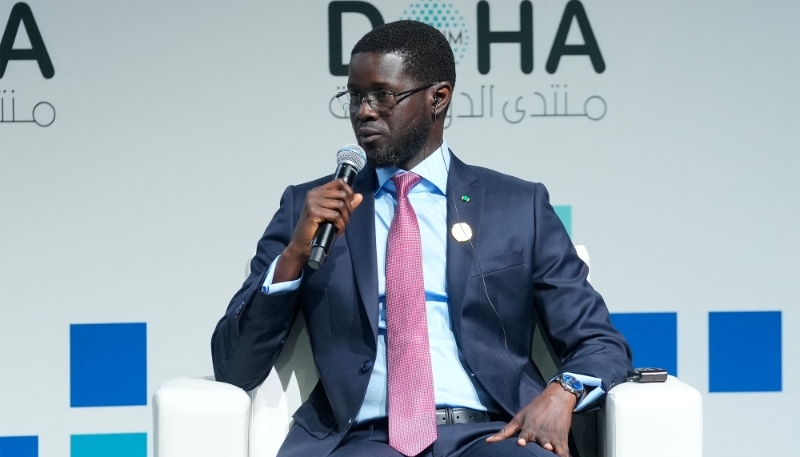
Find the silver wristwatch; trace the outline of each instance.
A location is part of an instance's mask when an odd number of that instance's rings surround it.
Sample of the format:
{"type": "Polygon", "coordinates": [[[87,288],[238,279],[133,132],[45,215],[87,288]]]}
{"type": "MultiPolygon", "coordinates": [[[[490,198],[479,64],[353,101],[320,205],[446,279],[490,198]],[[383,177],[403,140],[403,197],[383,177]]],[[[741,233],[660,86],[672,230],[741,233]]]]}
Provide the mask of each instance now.
{"type": "Polygon", "coordinates": [[[555,377],[553,381],[559,382],[562,387],[568,392],[572,393],[577,397],[577,401],[580,401],[583,396],[585,391],[582,382],[575,377],[569,374],[560,374],[555,377]]]}

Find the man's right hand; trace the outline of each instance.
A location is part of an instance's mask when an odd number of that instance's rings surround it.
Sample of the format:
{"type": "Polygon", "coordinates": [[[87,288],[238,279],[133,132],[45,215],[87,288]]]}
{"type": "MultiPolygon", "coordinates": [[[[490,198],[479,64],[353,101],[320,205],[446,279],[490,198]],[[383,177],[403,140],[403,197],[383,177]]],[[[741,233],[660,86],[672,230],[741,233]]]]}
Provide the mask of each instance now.
{"type": "Polygon", "coordinates": [[[327,221],[332,223],[336,227],[339,236],[343,235],[353,211],[359,206],[363,199],[362,194],[355,194],[350,186],[339,179],[313,189],[307,193],[304,205],[290,243],[284,250],[277,264],[273,278],[273,284],[297,279],[311,252],[311,244],[320,224],[327,221]]]}

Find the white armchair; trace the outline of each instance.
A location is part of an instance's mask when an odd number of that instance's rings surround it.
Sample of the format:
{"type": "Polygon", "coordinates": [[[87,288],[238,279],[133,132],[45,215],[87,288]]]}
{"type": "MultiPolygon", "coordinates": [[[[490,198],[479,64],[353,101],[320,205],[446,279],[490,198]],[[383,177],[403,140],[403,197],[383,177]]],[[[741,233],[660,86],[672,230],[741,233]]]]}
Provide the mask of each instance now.
{"type": "MultiPolygon", "coordinates": [[[[304,321],[300,315],[274,368],[262,385],[248,393],[232,385],[216,382],[211,378],[179,378],[165,381],[154,394],[154,451],[156,457],[274,457],[291,425],[291,416],[311,392],[318,378],[311,355],[311,348],[304,321]]],[[[624,383],[609,390],[604,408],[594,416],[576,416],[573,431],[581,457],[670,457],[678,455],[685,457],[702,457],[702,398],[697,390],[671,376],[665,383],[624,383]]],[[[536,331],[532,345],[535,363],[546,377],[556,369],[549,348],[540,331],[536,331]]],[[[581,258],[589,265],[588,254],[583,246],[575,246],[581,258]]]]}

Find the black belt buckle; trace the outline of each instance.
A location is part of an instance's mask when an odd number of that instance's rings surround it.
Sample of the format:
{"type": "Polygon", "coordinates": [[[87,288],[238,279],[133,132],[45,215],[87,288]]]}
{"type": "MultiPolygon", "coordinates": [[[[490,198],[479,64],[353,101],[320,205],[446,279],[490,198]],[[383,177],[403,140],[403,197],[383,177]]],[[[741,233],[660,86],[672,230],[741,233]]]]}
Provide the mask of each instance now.
{"type": "MultiPolygon", "coordinates": [[[[449,407],[436,409],[436,421],[437,425],[461,424],[476,423],[485,423],[497,420],[507,420],[500,417],[499,415],[467,408],[454,408],[449,407]]],[[[368,430],[378,429],[381,430],[388,430],[388,417],[377,418],[356,425],[352,427],[351,431],[368,430]]]]}
{"type": "Polygon", "coordinates": [[[452,408],[448,407],[446,408],[437,409],[436,416],[437,425],[461,424],[474,423],[484,423],[492,421],[488,413],[467,408],[452,408]]]}

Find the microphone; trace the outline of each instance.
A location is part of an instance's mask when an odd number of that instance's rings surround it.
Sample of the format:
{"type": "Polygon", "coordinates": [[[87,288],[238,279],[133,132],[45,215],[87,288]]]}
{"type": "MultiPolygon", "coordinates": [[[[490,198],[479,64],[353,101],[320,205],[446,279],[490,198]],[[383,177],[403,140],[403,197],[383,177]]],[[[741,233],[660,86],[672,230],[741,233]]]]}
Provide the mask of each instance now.
{"type": "MultiPolygon", "coordinates": [[[[355,144],[347,144],[339,149],[337,153],[337,167],[333,180],[341,179],[351,187],[356,175],[365,165],[367,160],[366,155],[362,148],[355,144]]],[[[311,253],[307,264],[313,269],[319,269],[323,264],[328,254],[337,230],[332,223],[326,221],[319,226],[311,245],[311,253]]]]}

